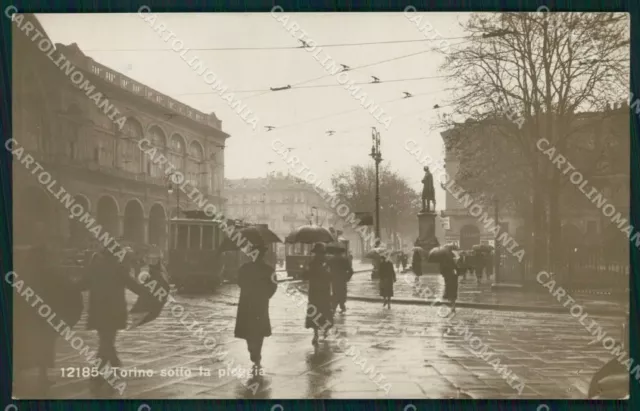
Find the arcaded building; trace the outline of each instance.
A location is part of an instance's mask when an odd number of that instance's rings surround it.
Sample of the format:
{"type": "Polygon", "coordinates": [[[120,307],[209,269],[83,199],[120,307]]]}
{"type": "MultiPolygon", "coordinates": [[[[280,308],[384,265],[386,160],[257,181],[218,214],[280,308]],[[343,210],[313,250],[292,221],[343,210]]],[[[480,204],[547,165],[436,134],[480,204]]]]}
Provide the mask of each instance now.
{"type": "MultiPolygon", "coordinates": [[[[135,242],[167,246],[168,221],[176,212],[178,197],[162,167],[155,165],[139,146],[139,141],[145,137],[195,186],[219,209],[223,209],[224,145],[228,135],[222,131],[221,122],[215,115],[202,113],[100,64],[88,57],[74,44],[68,46],[57,44],[50,54],[43,53],[33,41],[14,25],[13,92],[13,137],[67,192],[72,193],[77,204],[81,204],[111,235],[135,242]],[[77,70],[94,90],[90,92],[71,81],[77,70]],[[71,64],[59,67],[54,61],[61,55],[71,64]],[[116,120],[124,116],[123,128],[116,120]]],[[[46,240],[65,247],[81,246],[93,237],[84,225],[71,219],[69,212],[31,172],[27,167],[14,160],[13,171],[14,238],[17,244],[46,240]]],[[[180,207],[185,210],[195,208],[186,194],[180,192],[180,207]]],[[[45,33],[34,16],[25,15],[37,29],[45,33]]]]}

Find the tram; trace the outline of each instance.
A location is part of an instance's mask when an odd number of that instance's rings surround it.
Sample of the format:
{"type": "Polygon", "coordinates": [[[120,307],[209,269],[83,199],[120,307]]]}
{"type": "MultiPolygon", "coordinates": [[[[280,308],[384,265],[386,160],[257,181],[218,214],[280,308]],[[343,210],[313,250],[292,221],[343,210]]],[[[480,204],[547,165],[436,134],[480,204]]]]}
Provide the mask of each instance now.
{"type": "MultiPolygon", "coordinates": [[[[213,290],[224,280],[225,270],[233,270],[239,262],[236,254],[243,254],[240,252],[222,253],[219,248],[226,234],[220,229],[220,222],[214,220],[202,213],[186,211],[185,217],[172,218],[170,222],[170,237],[168,267],[170,282],[174,284],[178,290],[195,289],[213,290]]],[[[242,228],[236,221],[227,220],[227,224],[242,228]]]]}

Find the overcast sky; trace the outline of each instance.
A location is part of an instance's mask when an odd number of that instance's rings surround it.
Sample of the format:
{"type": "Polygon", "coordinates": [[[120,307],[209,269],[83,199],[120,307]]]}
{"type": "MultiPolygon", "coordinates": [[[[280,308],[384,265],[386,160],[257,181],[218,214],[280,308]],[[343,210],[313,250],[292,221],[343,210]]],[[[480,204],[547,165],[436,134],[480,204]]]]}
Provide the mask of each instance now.
{"type": "MultiPolygon", "coordinates": [[[[408,79],[443,75],[437,70],[444,57],[431,49],[437,47],[438,41],[424,41],[378,44],[384,42],[431,39],[433,34],[425,34],[401,13],[291,13],[289,23],[295,21],[319,45],[362,43],[379,43],[370,45],[325,48],[321,54],[352,68],[424,51],[417,55],[350,71],[349,79],[358,82],[371,82],[373,75],[381,80],[380,84],[364,85],[362,90],[393,119],[388,131],[313,58],[313,54],[302,49],[266,50],[193,50],[205,48],[248,48],[298,47],[300,43],[269,13],[228,14],[172,14],[160,14],[156,23],[162,22],[191,50],[187,56],[198,56],[231,91],[249,90],[235,95],[259,117],[257,130],[253,130],[189,66],[138,14],[39,14],[38,18],[54,42],[66,44],[76,43],[85,54],[105,65],[205,113],[214,112],[222,121],[223,130],[230,135],[225,156],[227,178],[262,177],[269,171],[287,171],[286,163],[270,148],[274,139],[280,139],[328,185],[330,175],[355,164],[370,165],[371,127],[376,126],[381,133],[383,161],[406,178],[416,190],[421,190],[422,167],[403,147],[408,138],[416,141],[435,158],[443,158],[443,146],[439,133],[427,133],[436,118],[435,104],[446,102],[449,85],[439,78],[383,83],[387,80],[408,79]],[[271,88],[300,83],[325,76],[300,86],[330,85],[335,87],[301,88],[255,96],[271,88]],[[414,94],[414,98],[402,99],[404,91],[414,94]],[[264,130],[266,125],[277,127],[269,133],[264,130]],[[333,136],[327,136],[326,130],[336,130],[333,136]]],[[[421,26],[428,22],[452,45],[465,40],[454,39],[465,35],[458,25],[468,14],[424,13],[421,26]]],[[[436,186],[438,209],[444,206],[444,191],[436,186]]]]}

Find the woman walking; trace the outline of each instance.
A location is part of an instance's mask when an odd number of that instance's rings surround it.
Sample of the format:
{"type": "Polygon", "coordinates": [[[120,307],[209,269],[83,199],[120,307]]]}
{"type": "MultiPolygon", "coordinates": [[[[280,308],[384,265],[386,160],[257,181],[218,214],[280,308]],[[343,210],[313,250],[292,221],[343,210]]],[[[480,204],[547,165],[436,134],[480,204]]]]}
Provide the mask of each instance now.
{"type": "Polygon", "coordinates": [[[419,278],[422,274],[422,251],[419,247],[415,247],[413,251],[412,260],[412,271],[414,272],[415,276],[415,282],[417,283],[419,280],[419,278]]]}
{"type": "Polygon", "coordinates": [[[255,261],[251,261],[242,265],[239,269],[237,283],[240,288],[240,295],[237,313],[234,337],[246,340],[249,353],[255,369],[259,369],[261,365],[261,351],[265,337],[270,337],[272,332],[269,313],[269,301],[277,290],[277,285],[273,280],[274,267],[267,264],[264,259],[267,252],[267,248],[258,248],[259,254],[255,261]]]}
{"type": "Polygon", "coordinates": [[[391,298],[394,294],[393,293],[393,285],[396,280],[396,274],[392,263],[385,254],[382,254],[382,259],[380,265],[380,281],[379,286],[380,290],[380,294],[383,298],[383,309],[386,305],[390,309],[391,298]]]}
{"type": "Polygon", "coordinates": [[[345,255],[346,249],[336,246],[334,247],[327,247],[328,252],[332,253],[332,255],[329,259],[329,265],[332,278],[333,306],[334,313],[339,305],[342,313],[346,312],[347,288],[347,284],[354,272],[349,259],[345,255]]]}
{"type": "Polygon", "coordinates": [[[314,255],[310,261],[305,275],[309,282],[307,316],[306,314],[305,328],[310,328],[314,330],[314,335],[312,341],[312,345],[317,346],[320,327],[324,332],[324,338],[326,338],[329,330],[333,325],[333,314],[331,296],[331,275],[328,262],[326,258],[326,246],[322,243],[316,243],[311,251],[314,255]]]}
{"type": "Polygon", "coordinates": [[[440,270],[445,282],[445,289],[443,298],[451,302],[452,306],[452,312],[455,312],[455,307],[458,294],[458,276],[456,270],[456,256],[452,250],[448,250],[447,254],[440,259],[440,270]]]}
{"type": "MultiPolygon", "coordinates": [[[[89,291],[89,300],[87,330],[97,330],[99,340],[98,357],[100,361],[100,371],[107,363],[112,367],[120,367],[121,363],[116,348],[116,340],[118,331],[127,328],[128,316],[125,289],[128,288],[139,296],[145,294],[147,290],[143,286],[130,276],[130,262],[126,257],[123,263],[109,250],[105,249],[101,252],[94,254],[87,274],[80,284],[80,289],[89,291]]],[[[101,375],[92,379],[96,389],[102,387],[106,381],[107,375],[101,375]]]]}

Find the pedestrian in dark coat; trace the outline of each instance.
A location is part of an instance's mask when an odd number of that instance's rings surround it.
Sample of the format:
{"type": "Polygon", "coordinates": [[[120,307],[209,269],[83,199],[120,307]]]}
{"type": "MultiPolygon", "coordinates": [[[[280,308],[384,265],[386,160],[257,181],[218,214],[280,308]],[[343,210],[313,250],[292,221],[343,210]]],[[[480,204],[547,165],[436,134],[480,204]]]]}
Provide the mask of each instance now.
{"type": "MultiPolygon", "coordinates": [[[[99,341],[98,356],[101,366],[108,364],[112,367],[120,367],[121,363],[116,348],[117,331],[127,329],[128,316],[125,289],[129,289],[139,296],[146,294],[147,290],[130,275],[130,262],[125,258],[123,263],[110,251],[105,249],[93,256],[87,272],[80,284],[81,288],[89,291],[89,300],[87,330],[97,330],[99,341]]],[[[104,375],[94,379],[95,383],[101,385],[105,382],[104,375]]]]}
{"type": "Polygon", "coordinates": [[[403,251],[401,255],[401,257],[402,271],[405,272],[407,267],[408,261],[408,254],[403,251]]]}
{"type": "Polygon", "coordinates": [[[487,268],[488,253],[474,249],[473,253],[472,264],[476,279],[479,284],[484,276],[485,269],[487,268]]]}
{"type": "Polygon", "coordinates": [[[333,325],[334,320],[333,317],[331,289],[331,275],[329,265],[326,256],[326,249],[324,243],[316,243],[311,251],[314,255],[310,261],[305,275],[309,282],[308,295],[309,298],[305,323],[305,328],[310,328],[314,330],[314,336],[311,342],[314,346],[318,344],[318,334],[320,329],[323,329],[325,339],[329,330],[333,325]]]}
{"type": "Polygon", "coordinates": [[[350,260],[345,255],[345,250],[336,250],[334,255],[329,258],[329,267],[331,272],[332,280],[333,304],[333,308],[334,312],[339,305],[341,309],[341,312],[345,312],[346,308],[345,304],[347,299],[347,284],[350,280],[354,272],[350,260]]]}
{"type": "Polygon", "coordinates": [[[239,268],[237,283],[240,288],[240,293],[234,334],[236,338],[245,339],[251,360],[256,368],[261,367],[261,351],[265,337],[270,337],[272,332],[269,313],[269,301],[278,288],[273,276],[275,269],[264,261],[268,249],[258,249],[259,254],[255,261],[251,261],[244,264],[239,268]]]}
{"type": "Polygon", "coordinates": [[[69,280],[65,273],[58,272],[51,250],[44,245],[34,247],[14,248],[14,264],[18,271],[11,280],[15,290],[14,299],[14,369],[20,371],[35,367],[38,371],[37,389],[39,394],[45,395],[51,385],[48,375],[48,369],[53,369],[55,365],[55,348],[57,337],[67,327],[72,328],[80,319],[83,307],[82,296],[78,287],[69,280]],[[49,306],[48,315],[43,316],[47,311],[44,306],[49,306]]]}
{"type": "Polygon", "coordinates": [[[422,274],[422,254],[420,249],[416,248],[413,252],[412,259],[412,270],[416,276],[415,281],[417,282],[422,274]]]}
{"type": "Polygon", "coordinates": [[[452,305],[452,311],[455,311],[455,306],[458,294],[458,276],[456,270],[455,254],[451,251],[447,257],[443,257],[440,261],[440,270],[445,282],[445,289],[443,298],[450,301],[452,305]]]}
{"type": "Polygon", "coordinates": [[[390,307],[391,297],[394,295],[393,290],[393,285],[396,281],[396,274],[393,265],[386,256],[383,256],[380,266],[380,281],[379,286],[380,290],[380,294],[383,298],[383,309],[386,305],[389,309],[390,307]]]}

